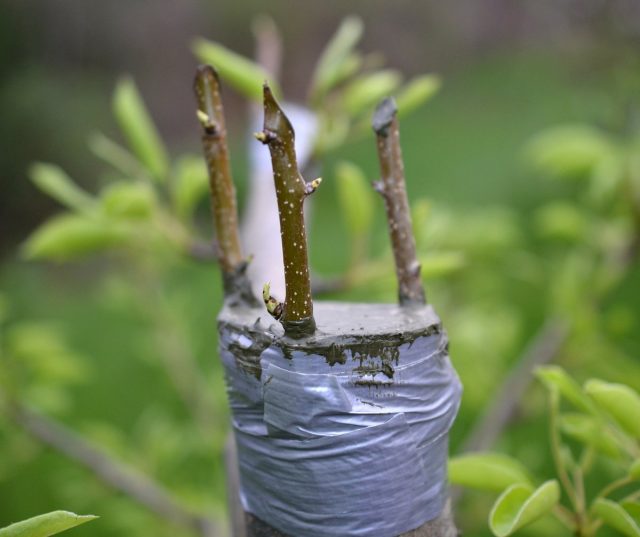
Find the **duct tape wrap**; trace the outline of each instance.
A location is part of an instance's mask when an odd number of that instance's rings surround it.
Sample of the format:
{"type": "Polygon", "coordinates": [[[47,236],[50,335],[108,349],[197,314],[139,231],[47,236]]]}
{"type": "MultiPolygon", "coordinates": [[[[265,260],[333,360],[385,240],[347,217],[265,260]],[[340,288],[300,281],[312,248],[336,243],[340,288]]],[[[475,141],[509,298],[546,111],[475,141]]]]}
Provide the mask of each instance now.
{"type": "Polygon", "coordinates": [[[295,537],[332,537],[339,536],[394,537],[416,528],[441,514],[447,494],[446,463],[449,431],[458,410],[462,388],[449,359],[447,336],[431,306],[408,309],[390,305],[319,303],[314,307],[319,331],[312,337],[300,341],[283,337],[281,327],[257,309],[224,309],[219,318],[221,349],[238,450],[241,480],[241,499],[244,509],[283,533],[295,537]]]}

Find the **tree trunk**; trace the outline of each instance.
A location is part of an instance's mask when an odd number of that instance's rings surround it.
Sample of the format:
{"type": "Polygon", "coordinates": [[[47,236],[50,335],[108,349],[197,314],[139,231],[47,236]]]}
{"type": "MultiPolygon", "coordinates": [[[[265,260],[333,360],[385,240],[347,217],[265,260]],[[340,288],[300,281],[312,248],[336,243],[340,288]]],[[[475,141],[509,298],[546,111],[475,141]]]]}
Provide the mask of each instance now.
{"type": "MultiPolygon", "coordinates": [[[[459,534],[454,522],[452,515],[449,500],[441,514],[434,520],[430,521],[415,529],[401,534],[397,537],[457,537],[459,534]]],[[[248,513],[245,513],[246,527],[247,530],[246,537],[299,537],[297,536],[288,536],[271,527],[256,517],[248,513]]]]}

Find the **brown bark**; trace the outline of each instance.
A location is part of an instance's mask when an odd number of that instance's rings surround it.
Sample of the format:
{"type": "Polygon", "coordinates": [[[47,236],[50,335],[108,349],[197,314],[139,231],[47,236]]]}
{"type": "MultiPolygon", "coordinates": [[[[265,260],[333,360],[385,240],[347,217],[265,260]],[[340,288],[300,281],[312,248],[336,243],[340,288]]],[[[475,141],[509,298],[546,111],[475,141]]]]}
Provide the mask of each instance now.
{"type": "Polygon", "coordinates": [[[257,302],[252,294],[250,284],[246,276],[246,263],[240,244],[236,195],[231,172],[226,129],[218,75],[213,66],[201,65],[197,69],[194,81],[194,89],[198,106],[197,115],[203,129],[202,140],[203,149],[209,175],[211,203],[217,240],[216,245],[217,258],[223,273],[225,299],[250,305],[257,302]]]}
{"type": "Polygon", "coordinates": [[[233,272],[244,260],[242,255],[238,230],[238,221],[235,190],[231,174],[225,122],[220,91],[218,75],[211,66],[199,66],[196,73],[194,88],[198,104],[198,116],[203,127],[202,142],[210,179],[211,200],[219,250],[219,260],[222,270],[227,273],[233,272]]]}
{"type": "Polygon", "coordinates": [[[264,130],[256,135],[258,139],[269,147],[271,157],[277,196],[282,242],[286,295],[284,303],[281,308],[275,299],[269,295],[269,289],[266,285],[264,298],[270,313],[280,320],[288,336],[297,338],[313,334],[316,328],[313,311],[303,207],[305,198],[318,187],[320,180],[315,180],[307,185],[299,172],[294,144],[295,138],[293,127],[275,99],[268,85],[264,85],[264,130]]]}
{"type": "Polygon", "coordinates": [[[384,198],[399,288],[399,301],[400,305],[425,304],[426,299],[420,276],[420,265],[417,259],[415,240],[413,233],[410,210],[406,190],[404,167],[400,145],[396,105],[392,98],[387,98],[378,105],[373,118],[373,128],[376,134],[381,173],[381,180],[374,183],[374,187],[384,198]]]}

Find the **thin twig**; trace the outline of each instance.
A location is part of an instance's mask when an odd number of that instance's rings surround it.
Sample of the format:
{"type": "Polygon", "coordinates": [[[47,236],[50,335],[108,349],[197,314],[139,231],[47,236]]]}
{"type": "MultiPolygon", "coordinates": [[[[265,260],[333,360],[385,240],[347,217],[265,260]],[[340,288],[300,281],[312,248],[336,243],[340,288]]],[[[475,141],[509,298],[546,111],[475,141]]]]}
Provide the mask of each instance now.
{"type": "Polygon", "coordinates": [[[225,123],[220,92],[218,75],[212,67],[203,65],[197,68],[194,84],[198,107],[198,117],[203,129],[202,142],[210,179],[211,201],[219,248],[221,268],[227,273],[232,273],[244,260],[242,255],[238,230],[238,221],[235,189],[232,181],[225,123]]]}
{"type": "Polygon", "coordinates": [[[224,534],[215,520],[193,512],[176,501],[165,488],[134,468],[113,458],[70,429],[48,417],[36,413],[23,406],[14,406],[11,411],[11,415],[16,424],[34,438],[56,450],[71,460],[87,468],[106,484],[121,492],[161,517],[175,524],[195,531],[204,537],[216,537],[224,534]]]}
{"type": "Polygon", "coordinates": [[[492,448],[502,432],[514,417],[519,403],[533,379],[532,374],[536,368],[553,360],[560,350],[569,333],[569,327],[566,321],[554,317],[545,322],[527,347],[515,366],[497,390],[484,415],[477,423],[463,444],[460,452],[483,451],[492,448]]]}
{"type": "MultiPolygon", "coordinates": [[[[301,337],[312,334],[315,330],[308,261],[306,233],[304,222],[304,199],[320,185],[320,178],[306,184],[299,171],[295,152],[293,127],[275,99],[268,85],[264,85],[264,129],[255,136],[269,147],[274,175],[281,231],[286,293],[285,301],[278,316],[285,329],[285,333],[292,337],[301,337]]],[[[272,304],[271,313],[279,311],[278,306],[266,287],[267,295],[265,302],[272,304]]]]}
{"type": "Polygon", "coordinates": [[[194,89],[198,106],[197,115],[203,129],[202,142],[209,175],[211,202],[217,239],[219,263],[223,273],[225,296],[228,301],[253,305],[257,302],[251,291],[250,284],[246,276],[246,260],[243,256],[240,243],[236,194],[232,178],[227,141],[227,135],[218,75],[212,66],[202,65],[197,68],[194,83],[194,89]]]}
{"type": "Polygon", "coordinates": [[[420,265],[417,259],[415,239],[413,232],[405,181],[403,160],[400,146],[396,104],[393,99],[387,98],[378,105],[373,117],[373,128],[376,134],[381,173],[381,180],[374,183],[374,187],[384,198],[394,256],[399,289],[399,301],[401,305],[425,304],[426,298],[420,275],[420,265]]]}

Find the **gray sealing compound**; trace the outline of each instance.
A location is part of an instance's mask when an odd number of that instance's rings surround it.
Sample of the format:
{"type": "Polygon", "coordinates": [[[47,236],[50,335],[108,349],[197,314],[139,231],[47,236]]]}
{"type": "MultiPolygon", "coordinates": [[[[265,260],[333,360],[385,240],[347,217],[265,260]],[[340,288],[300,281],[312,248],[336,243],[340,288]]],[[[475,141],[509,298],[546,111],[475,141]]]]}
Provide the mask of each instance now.
{"type": "Polygon", "coordinates": [[[394,305],[319,302],[314,305],[318,329],[313,336],[297,341],[284,336],[281,326],[259,308],[224,308],[219,317],[220,344],[238,452],[243,508],[280,532],[293,537],[394,537],[423,525],[441,514],[447,495],[446,473],[449,430],[458,411],[462,388],[448,357],[448,339],[437,315],[430,306],[404,308],[394,305]]]}

